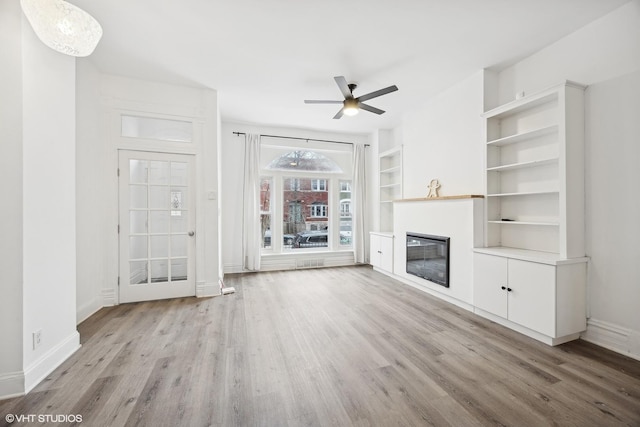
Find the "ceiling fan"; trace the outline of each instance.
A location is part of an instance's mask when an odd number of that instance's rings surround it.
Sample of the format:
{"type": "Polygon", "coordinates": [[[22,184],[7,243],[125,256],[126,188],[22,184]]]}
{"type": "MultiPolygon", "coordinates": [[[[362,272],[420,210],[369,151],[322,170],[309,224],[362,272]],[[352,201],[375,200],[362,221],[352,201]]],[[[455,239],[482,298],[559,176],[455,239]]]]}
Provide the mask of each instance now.
{"type": "Polygon", "coordinates": [[[385,111],[371,106],[363,102],[398,90],[397,86],[393,85],[358,97],[354,97],[353,92],[357,86],[356,84],[348,84],[346,80],[343,76],[336,76],[334,78],[345,99],[343,101],[331,100],[304,100],[305,104],[343,104],[343,106],[333,118],[336,119],[340,119],[344,114],[352,116],[358,113],[359,109],[362,109],[379,115],[384,113],[385,111]]]}

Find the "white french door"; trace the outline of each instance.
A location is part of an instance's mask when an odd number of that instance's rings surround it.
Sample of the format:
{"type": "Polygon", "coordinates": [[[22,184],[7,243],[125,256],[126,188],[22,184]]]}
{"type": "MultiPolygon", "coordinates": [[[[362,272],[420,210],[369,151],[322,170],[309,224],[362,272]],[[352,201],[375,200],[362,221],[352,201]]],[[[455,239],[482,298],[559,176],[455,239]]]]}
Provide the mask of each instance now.
{"type": "Polygon", "coordinates": [[[193,156],[187,155],[119,150],[119,303],[171,298],[195,295],[195,206],[193,194],[194,164],[193,156]]]}

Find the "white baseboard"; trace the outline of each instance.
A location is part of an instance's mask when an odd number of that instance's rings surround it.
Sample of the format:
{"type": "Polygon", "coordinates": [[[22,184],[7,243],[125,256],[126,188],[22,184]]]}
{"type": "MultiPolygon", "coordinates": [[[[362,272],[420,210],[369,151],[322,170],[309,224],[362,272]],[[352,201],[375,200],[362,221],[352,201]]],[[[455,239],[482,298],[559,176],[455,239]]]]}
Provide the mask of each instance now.
{"type": "Polygon", "coordinates": [[[640,361],[640,332],[601,320],[591,318],[587,320],[587,330],[581,335],[581,339],[640,361]]]}
{"type": "Polygon", "coordinates": [[[225,264],[223,268],[224,274],[228,274],[241,273],[245,272],[243,268],[242,264],[225,264]]]}
{"type": "Polygon", "coordinates": [[[447,302],[469,311],[474,312],[474,306],[468,303],[458,299],[442,293],[436,291],[425,286],[421,286],[421,285],[413,281],[396,274],[387,272],[378,268],[374,268],[374,270],[378,271],[414,288],[415,288],[447,302]]]}
{"type": "Polygon", "coordinates": [[[103,307],[99,298],[96,298],[91,301],[77,308],[76,317],[76,325],[79,324],[94,314],[103,307]]]}
{"type": "Polygon", "coordinates": [[[8,399],[21,396],[25,394],[25,379],[23,371],[17,371],[0,375],[0,400],[8,399]]]}
{"type": "Polygon", "coordinates": [[[26,394],[31,390],[74,353],[80,348],[80,337],[78,332],[74,331],[72,334],[52,348],[28,367],[24,371],[24,390],[26,394]]]}
{"type": "Polygon", "coordinates": [[[560,337],[555,338],[547,336],[538,332],[525,327],[493,314],[485,311],[476,307],[473,312],[480,316],[527,336],[550,346],[554,346],[578,339],[580,337],[580,333],[575,333],[560,337]]]}
{"type": "Polygon", "coordinates": [[[196,285],[196,297],[200,298],[205,297],[210,297],[222,295],[221,294],[220,284],[218,282],[214,283],[198,282],[196,285]]]}

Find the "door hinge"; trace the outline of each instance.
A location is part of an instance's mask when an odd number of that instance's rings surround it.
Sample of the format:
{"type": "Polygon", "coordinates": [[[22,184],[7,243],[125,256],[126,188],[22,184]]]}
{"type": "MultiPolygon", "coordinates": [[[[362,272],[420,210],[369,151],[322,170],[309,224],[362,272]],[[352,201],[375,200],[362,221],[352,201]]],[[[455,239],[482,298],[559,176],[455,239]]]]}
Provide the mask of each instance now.
{"type": "Polygon", "coordinates": [[[119,287],[120,285],[120,278],[118,275],[117,284],[119,287]]]}
{"type": "Polygon", "coordinates": [[[118,223],[117,228],[117,232],[119,235],[120,231],[120,226],[118,223]]]}
{"type": "Polygon", "coordinates": [[[119,178],[120,174],[120,170],[121,169],[117,168],[117,175],[119,178]]]}

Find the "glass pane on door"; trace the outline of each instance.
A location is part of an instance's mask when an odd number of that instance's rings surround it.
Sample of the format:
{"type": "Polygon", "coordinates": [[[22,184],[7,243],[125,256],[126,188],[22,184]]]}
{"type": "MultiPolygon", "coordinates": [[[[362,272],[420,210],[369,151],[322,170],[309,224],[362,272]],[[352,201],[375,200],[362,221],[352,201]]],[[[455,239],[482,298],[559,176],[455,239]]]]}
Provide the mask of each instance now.
{"type": "Polygon", "coordinates": [[[188,264],[188,246],[189,242],[188,231],[189,223],[188,218],[188,163],[157,160],[149,161],[129,159],[130,174],[129,195],[129,250],[130,284],[137,285],[187,280],[188,264]]]}

